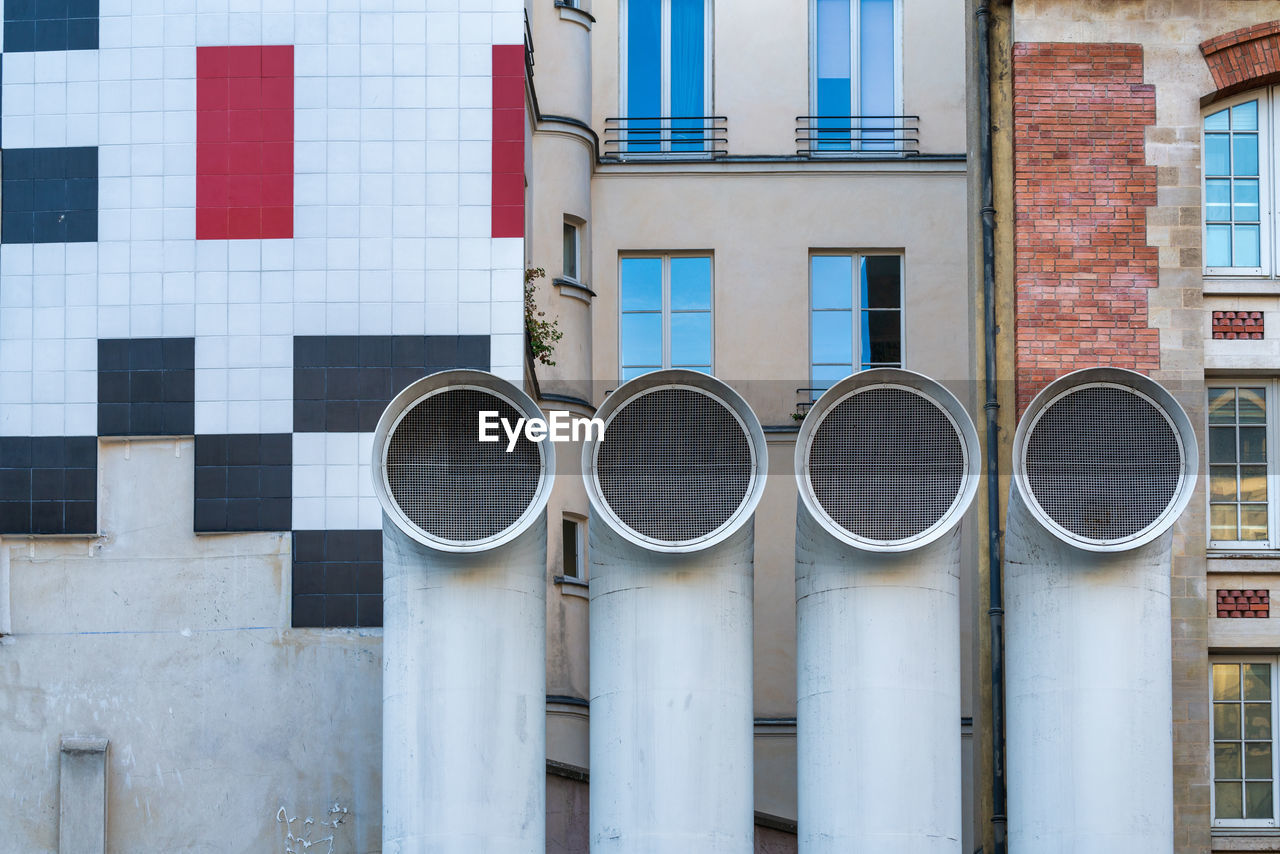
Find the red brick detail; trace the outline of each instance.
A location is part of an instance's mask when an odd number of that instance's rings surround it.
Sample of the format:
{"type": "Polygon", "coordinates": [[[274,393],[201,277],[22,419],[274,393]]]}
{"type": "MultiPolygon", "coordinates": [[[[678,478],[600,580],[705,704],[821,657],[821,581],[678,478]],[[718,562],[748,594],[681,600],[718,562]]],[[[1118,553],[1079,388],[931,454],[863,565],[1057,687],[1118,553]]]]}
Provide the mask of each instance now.
{"type": "Polygon", "coordinates": [[[1229,590],[1220,588],[1216,593],[1216,610],[1218,618],[1269,618],[1269,590],[1259,589],[1229,590]]]}
{"type": "Polygon", "coordinates": [[[1260,340],[1264,338],[1264,313],[1260,311],[1213,311],[1212,316],[1212,338],[1217,339],[1233,340],[1240,339],[1260,340]]]}
{"type": "Polygon", "coordinates": [[[1150,372],[1160,368],[1159,333],[1148,324],[1148,289],[1157,286],[1158,251],[1146,243],[1146,207],[1156,205],[1156,169],[1145,163],[1145,128],[1155,122],[1155,88],[1143,83],[1143,56],[1140,44],[1101,44],[1017,43],[1014,50],[1014,100],[1017,401],[1020,412],[1035,393],[1055,378],[1074,369],[1103,365],[1150,372]]]}
{"type": "Polygon", "coordinates": [[[1273,20],[1218,35],[1201,43],[1200,48],[1218,91],[1209,100],[1219,98],[1280,79],[1280,21],[1273,20]]]}
{"type": "Polygon", "coordinates": [[[524,45],[494,45],[492,49],[492,188],[491,207],[492,237],[524,237],[525,71],[524,45]]]}
{"type": "Polygon", "coordinates": [[[197,128],[196,239],[238,239],[291,238],[293,234],[294,138],[294,60],[293,45],[275,46],[214,46],[197,48],[197,128]]]}

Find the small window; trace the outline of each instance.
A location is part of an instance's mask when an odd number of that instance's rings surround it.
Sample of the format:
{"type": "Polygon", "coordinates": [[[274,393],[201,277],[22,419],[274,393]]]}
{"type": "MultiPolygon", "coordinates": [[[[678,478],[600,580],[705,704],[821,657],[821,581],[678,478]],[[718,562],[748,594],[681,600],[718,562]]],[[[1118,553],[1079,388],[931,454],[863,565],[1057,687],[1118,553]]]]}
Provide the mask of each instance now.
{"type": "Polygon", "coordinates": [[[710,113],[707,107],[710,100],[710,64],[711,0],[622,0],[622,102],[625,127],[626,148],[630,152],[699,152],[705,150],[704,118],[710,113]]]}
{"type": "Polygon", "coordinates": [[[1212,698],[1212,813],[1214,826],[1276,827],[1276,762],[1275,739],[1276,674],[1274,658],[1237,657],[1213,660],[1211,666],[1212,698]]]}
{"type": "Polygon", "coordinates": [[[1276,381],[1254,381],[1235,384],[1216,384],[1208,389],[1209,534],[1211,548],[1278,548],[1274,502],[1270,501],[1276,474],[1270,451],[1275,425],[1269,417],[1270,401],[1275,399],[1276,381]]]}
{"type": "Polygon", "coordinates": [[[1265,188],[1266,160],[1264,124],[1266,99],[1254,97],[1205,115],[1203,120],[1204,212],[1205,225],[1204,264],[1210,272],[1260,275],[1269,269],[1269,228],[1265,188]]]}
{"type": "Polygon", "coordinates": [[[578,225],[566,219],[563,228],[563,277],[576,282],[581,280],[579,269],[580,265],[580,230],[578,225]]]}
{"type": "Polygon", "coordinates": [[[681,368],[712,373],[712,258],[708,255],[663,255],[623,257],[620,261],[620,331],[621,379],[627,380],[647,372],[664,368],[681,368]]]}
{"type": "Polygon", "coordinates": [[[902,367],[902,274],[903,258],[898,255],[837,253],[824,253],[811,255],[811,392],[815,397],[839,380],[858,370],[876,367],[902,367]]]}
{"type": "Polygon", "coordinates": [[[562,575],[567,578],[580,579],[585,579],[585,535],[586,521],[576,518],[564,517],[562,525],[562,548],[563,556],[562,575]]]}

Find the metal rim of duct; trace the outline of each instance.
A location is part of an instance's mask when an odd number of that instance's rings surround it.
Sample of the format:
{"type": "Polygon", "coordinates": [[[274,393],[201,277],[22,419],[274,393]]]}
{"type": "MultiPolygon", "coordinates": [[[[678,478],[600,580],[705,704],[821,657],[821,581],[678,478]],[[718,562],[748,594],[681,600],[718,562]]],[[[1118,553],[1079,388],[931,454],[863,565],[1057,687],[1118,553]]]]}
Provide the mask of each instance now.
{"type": "MultiPolygon", "coordinates": [[[[432,535],[411,521],[394,498],[388,479],[386,459],[391,437],[404,417],[421,402],[435,395],[454,390],[476,390],[490,395],[510,405],[524,418],[543,418],[543,413],[536,403],[520,388],[496,375],[485,371],[457,369],[438,372],[421,378],[402,389],[391,401],[381,415],[374,433],[371,464],[374,493],[385,514],[399,529],[416,541],[440,551],[455,553],[470,553],[486,551],[509,543],[526,531],[541,515],[549,499],[556,469],[553,443],[546,441],[536,443],[541,464],[540,477],[534,496],[518,519],[503,530],[491,536],[471,541],[450,540],[432,535]]],[[[479,442],[478,417],[476,429],[479,442]]]]}
{"type": "Polygon", "coordinates": [[[638,532],[624,522],[604,498],[597,475],[597,456],[603,440],[593,437],[582,444],[582,476],[590,504],[603,521],[614,531],[626,540],[650,551],[677,554],[701,551],[724,541],[750,520],[761,499],[767,478],[768,458],[766,439],[759,420],[747,402],[728,384],[707,374],[684,369],[666,369],[643,374],[622,384],[610,394],[596,412],[596,417],[604,422],[603,437],[608,437],[610,424],[625,407],[644,396],[663,389],[688,389],[706,396],[725,407],[743,430],[750,452],[753,472],[749,486],[741,502],[725,522],[706,534],[689,540],[673,541],[657,539],[638,532]]]}
{"type": "Polygon", "coordinates": [[[1128,369],[1109,367],[1091,367],[1068,373],[1051,382],[1034,397],[1019,420],[1013,440],[1013,488],[1017,489],[1031,515],[1047,530],[1063,542],[1080,549],[1095,552],[1124,552],[1152,542],[1173,526],[1193,496],[1198,475],[1198,446],[1194,429],[1185,411],[1169,391],[1148,376],[1128,369]],[[1027,455],[1029,441],[1039,421],[1055,402],[1069,394],[1087,387],[1107,387],[1125,390],[1147,401],[1167,420],[1176,438],[1181,458],[1182,476],[1174,494],[1160,515],[1142,529],[1128,536],[1107,540],[1090,538],[1071,531],[1052,519],[1038,501],[1028,482],[1027,455]]]}
{"type": "Polygon", "coordinates": [[[797,438],[794,464],[802,503],[813,518],[838,540],[861,550],[876,552],[903,552],[917,549],[937,540],[959,523],[976,495],[981,478],[980,442],[973,420],[955,395],[937,381],[916,372],[895,368],[879,368],[860,371],[841,380],[827,390],[812,406],[803,421],[797,438]],[[836,522],[820,504],[810,479],[809,462],[813,440],[824,419],[840,404],[853,396],[878,388],[896,388],[918,395],[938,408],[950,422],[960,440],[964,462],[962,485],[951,504],[935,523],[914,536],[898,540],[878,540],[859,536],[836,522]]]}

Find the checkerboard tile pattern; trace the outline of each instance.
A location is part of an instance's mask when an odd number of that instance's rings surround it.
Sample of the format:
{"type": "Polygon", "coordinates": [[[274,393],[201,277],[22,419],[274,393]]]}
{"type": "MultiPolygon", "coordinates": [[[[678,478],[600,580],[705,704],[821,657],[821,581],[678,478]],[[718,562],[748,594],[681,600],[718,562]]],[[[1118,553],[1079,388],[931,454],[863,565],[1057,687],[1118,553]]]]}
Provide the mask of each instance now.
{"type": "Polygon", "coordinates": [[[69,0],[5,0],[0,69],[0,534],[93,534],[97,527],[96,456],[100,436],[194,435],[197,441],[195,527],[200,532],[293,531],[311,569],[325,567],[323,590],[298,603],[297,625],[372,625],[381,620],[369,569],[347,573],[342,567],[369,564],[380,516],[367,483],[370,434],[380,408],[398,388],[428,371],[457,366],[485,368],[520,383],[523,363],[523,209],[514,188],[522,170],[522,8],[512,0],[433,0],[428,4],[374,4],[348,0],[248,0],[231,4],[69,0]]]}

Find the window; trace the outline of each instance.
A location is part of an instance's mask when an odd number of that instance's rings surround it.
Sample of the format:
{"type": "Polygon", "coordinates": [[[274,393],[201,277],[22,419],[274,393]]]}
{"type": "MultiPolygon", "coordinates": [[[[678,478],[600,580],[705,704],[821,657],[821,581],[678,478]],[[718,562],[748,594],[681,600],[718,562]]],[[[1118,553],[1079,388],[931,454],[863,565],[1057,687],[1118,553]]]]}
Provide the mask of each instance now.
{"type": "Polygon", "coordinates": [[[897,147],[894,117],[901,114],[900,28],[900,8],[897,0],[813,0],[812,102],[815,115],[816,148],[820,150],[891,150],[897,147]]]}
{"type": "Polygon", "coordinates": [[[624,381],[649,371],[664,368],[682,368],[712,373],[712,258],[707,255],[669,255],[623,257],[620,262],[620,349],[621,377],[624,381]]]}
{"type": "Polygon", "coordinates": [[[575,281],[580,281],[579,267],[580,263],[580,231],[578,226],[566,218],[563,228],[563,277],[575,281]]]}
{"type": "Polygon", "coordinates": [[[709,113],[710,91],[709,57],[710,51],[710,0],[624,0],[622,51],[622,93],[623,127],[626,151],[634,153],[704,152],[703,118],[709,113]]]}
{"type": "Polygon", "coordinates": [[[1214,826],[1276,826],[1274,724],[1275,695],[1274,658],[1238,657],[1213,661],[1211,671],[1213,708],[1212,719],[1213,759],[1212,815],[1214,826]]]}
{"type": "Polygon", "coordinates": [[[875,367],[902,367],[902,257],[897,255],[870,255],[822,253],[811,255],[811,380],[814,396],[856,370],[875,367]]]}
{"type": "Polygon", "coordinates": [[[1269,500],[1274,473],[1269,450],[1270,434],[1276,426],[1268,420],[1269,403],[1275,399],[1275,381],[1214,385],[1208,389],[1210,547],[1277,548],[1275,509],[1269,500]]]}
{"type": "Polygon", "coordinates": [[[1203,171],[1204,175],[1204,262],[1207,273],[1229,275],[1263,275],[1273,271],[1273,225],[1270,214],[1274,189],[1270,186],[1271,154],[1268,138],[1268,110],[1274,89],[1261,95],[1254,93],[1226,106],[1217,107],[1204,117],[1203,171]]]}
{"type": "Polygon", "coordinates": [[[585,562],[585,533],[586,521],[579,518],[566,516],[562,523],[562,545],[563,559],[562,574],[565,578],[586,579],[585,562]]]}

